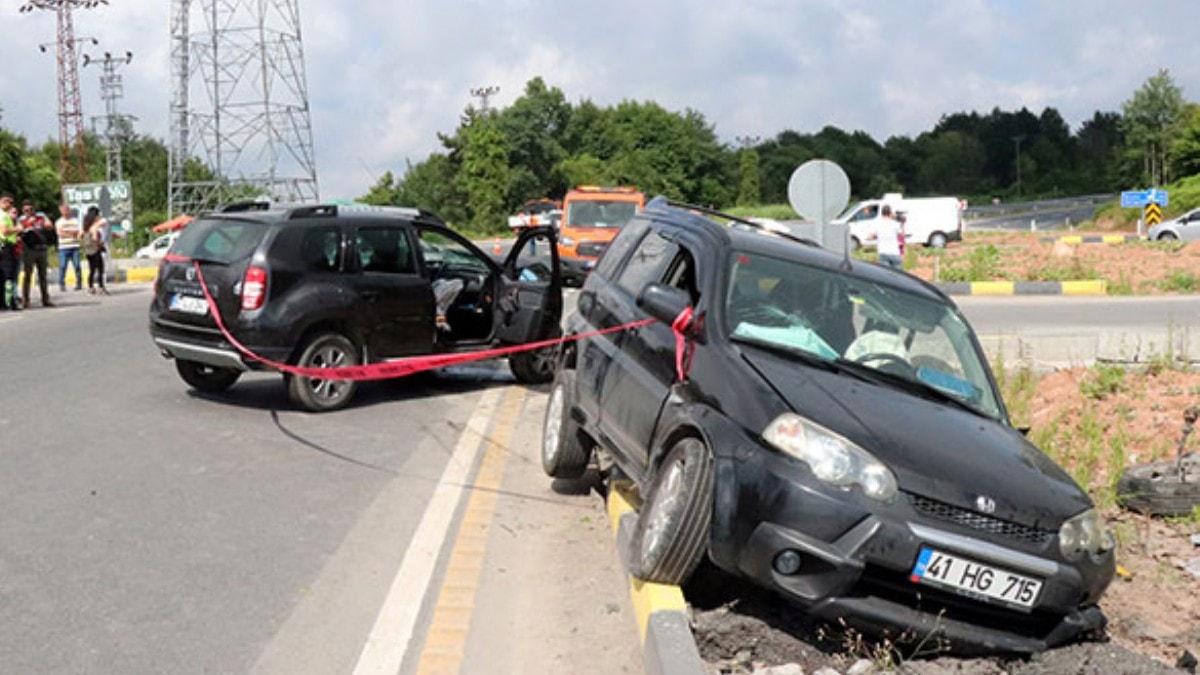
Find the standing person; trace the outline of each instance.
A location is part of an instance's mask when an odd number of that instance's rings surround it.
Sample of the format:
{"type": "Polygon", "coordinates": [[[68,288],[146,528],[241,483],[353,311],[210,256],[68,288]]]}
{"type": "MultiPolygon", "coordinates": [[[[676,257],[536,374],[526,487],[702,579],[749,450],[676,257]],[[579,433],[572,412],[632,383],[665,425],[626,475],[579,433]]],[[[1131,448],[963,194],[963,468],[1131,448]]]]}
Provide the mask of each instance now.
{"type": "Polygon", "coordinates": [[[68,262],[72,264],[75,274],[75,291],[81,291],[83,279],[81,269],[80,249],[81,237],[81,228],[73,208],[64,201],[59,208],[61,217],[57,220],[55,227],[58,237],[59,279],[60,292],[66,292],[66,278],[68,262]]]}
{"type": "Polygon", "coordinates": [[[87,259],[89,268],[88,285],[90,294],[102,293],[108,295],[105,281],[104,258],[104,234],[105,220],[101,217],[99,208],[94,206],[88,210],[83,223],[83,233],[82,250],[87,259]],[[97,291],[97,280],[99,288],[97,291]]]}
{"type": "Polygon", "coordinates": [[[12,195],[0,195],[0,309],[17,310],[17,300],[18,248],[20,242],[18,225],[12,217],[10,212],[13,202],[12,195]]]}
{"type": "Polygon", "coordinates": [[[903,261],[900,244],[900,238],[902,234],[901,224],[895,218],[891,205],[883,205],[881,217],[876,220],[876,244],[880,263],[894,269],[903,270],[903,261]]]}
{"type": "Polygon", "coordinates": [[[21,288],[23,303],[26,308],[31,307],[30,291],[33,274],[37,273],[39,290],[43,307],[53,307],[48,290],[47,272],[48,262],[48,249],[54,228],[44,215],[35,213],[32,203],[27,200],[22,203],[22,214],[19,220],[22,241],[25,249],[23,257],[23,275],[21,288]]]}

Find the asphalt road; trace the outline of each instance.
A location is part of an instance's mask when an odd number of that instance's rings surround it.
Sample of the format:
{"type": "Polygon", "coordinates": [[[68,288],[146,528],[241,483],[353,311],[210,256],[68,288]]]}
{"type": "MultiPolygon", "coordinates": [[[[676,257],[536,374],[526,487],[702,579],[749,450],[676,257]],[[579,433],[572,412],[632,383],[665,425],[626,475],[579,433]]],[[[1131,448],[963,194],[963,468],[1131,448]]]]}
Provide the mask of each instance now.
{"type": "Polygon", "coordinates": [[[206,398],[189,392],[149,340],[145,322],[149,293],[143,288],[96,301],[72,294],[61,308],[0,315],[0,514],[0,671],[16,673],[263,672],[396,672],[386,664],[403,665],[403,673],[450,653],[478,665],[482,647],[511,635],[535,636],[529,644],[497,653],[489,668],[467,667],[467,672],[546,672],[561,668],[574,647],[588,660],[567,670],[602,672],[636,669],[639,651],[626,588],[609,541],[600,500],[586,493],[557,494],[537,464],[537,439],[545,396],[512,384],[506,369],[478,368],[364,387],[356,406],[333,415],[312,416],[291,411],[277,375],[249,375],[224,397],[206,398]],[[490,572],[477,578],[469,596],[441,591],[451,552],[490,572]],[[444,610],[454,619],[448,644],[433,645],[432,618],[444,610]],[[586,585],[561,572],[570,560],[593,561],[586,585]],[[460,527],[459,512],[478,507],[482,534],[460,527]],[[478,461],[491,462],[488,476],[472,473],[478,461]],[[574,644],[585,630],[595,638],[585,646],[574,644]]]}
{"type": "Polygon", "coordinates": [[[985,334],[1083,330],[1090,331],[1164,331],[1170,328],[1200,328],[1200,296],[1100,297],[1023,296],[1019,297],[963,297],[954,299],[978,333],[985,334]]]}

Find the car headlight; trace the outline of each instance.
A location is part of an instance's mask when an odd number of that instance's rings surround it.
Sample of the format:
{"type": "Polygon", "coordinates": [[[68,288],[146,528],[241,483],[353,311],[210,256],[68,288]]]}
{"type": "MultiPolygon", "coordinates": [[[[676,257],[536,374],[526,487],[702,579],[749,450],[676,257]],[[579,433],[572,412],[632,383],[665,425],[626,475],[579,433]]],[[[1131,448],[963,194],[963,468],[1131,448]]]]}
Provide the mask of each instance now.
{"type": "Polygon", "coordinates": [[[564,236],[560,239],[560,243],[564,246],[569,247],[576,245],[576,241],[572,238],[564,236]]]}
{"type": "Polygon", "coordinates": [[[1115,539],[1098,513],[1092,508],[1062,523],[1059,533],[1059,545],[1063,556],[1069,559],[1075,559],[1087,553],[1097,556],[1115,548],[1115,539]]]}
{"type": "Polygon", "coordinates": [[[847,487],[858,485],[868,497],[884,502],[892,500],[897,492],[897,482],[892,472],[866,451],[839,435],[794,413],[785,413],[771,423],[763,433],[764,440],[786,454],[806,463],[814,475],[821,481],[837,487],[847,487]]]}

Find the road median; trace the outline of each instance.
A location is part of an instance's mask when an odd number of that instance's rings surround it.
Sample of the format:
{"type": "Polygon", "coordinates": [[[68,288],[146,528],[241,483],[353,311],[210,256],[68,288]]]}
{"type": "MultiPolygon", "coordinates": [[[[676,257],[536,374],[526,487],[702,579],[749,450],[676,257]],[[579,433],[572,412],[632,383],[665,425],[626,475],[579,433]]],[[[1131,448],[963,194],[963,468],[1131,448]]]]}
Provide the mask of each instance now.
{"type": "Polygon", "coordinates": [[[1107,282],[1103,280],[1079,280],[1075,281],[994,281],[947,283],[933,284],[946,295],[955,296],[1051,296],[1057,295],[1070,296],[1106,296],[1108,292],[1107,282]]]}
{"type": "MultiPolygon", "coordinates": [[[[706,672],[690,626],[686,602],[679,586],[645,582],[629,575],[630,593],[643,649],[643,661],[648,675],[692,675],[706,672]]],[[[636,522],[636,514],[624,486],[617,483],[608,490],[607,511],[614,537],[621,552],[628,550],[627,544],[636,522]]]]}

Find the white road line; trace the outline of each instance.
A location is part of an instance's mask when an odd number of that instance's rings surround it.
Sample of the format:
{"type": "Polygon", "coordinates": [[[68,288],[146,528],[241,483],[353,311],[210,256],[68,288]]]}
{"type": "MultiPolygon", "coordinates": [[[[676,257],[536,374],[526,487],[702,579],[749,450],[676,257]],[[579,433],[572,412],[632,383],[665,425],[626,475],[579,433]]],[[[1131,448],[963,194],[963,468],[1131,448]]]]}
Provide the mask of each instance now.
{"type": "Polygon", "coordinates": [[[412,538],[355,667],[354,675],[395,675],[403,664],[423,600],[428,592],[438,557],[449,533],[453,515],[458,505],[500,396],[501,388],[492,388],[485,392],[463,431],[412,538]]]}

